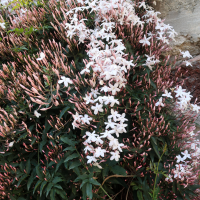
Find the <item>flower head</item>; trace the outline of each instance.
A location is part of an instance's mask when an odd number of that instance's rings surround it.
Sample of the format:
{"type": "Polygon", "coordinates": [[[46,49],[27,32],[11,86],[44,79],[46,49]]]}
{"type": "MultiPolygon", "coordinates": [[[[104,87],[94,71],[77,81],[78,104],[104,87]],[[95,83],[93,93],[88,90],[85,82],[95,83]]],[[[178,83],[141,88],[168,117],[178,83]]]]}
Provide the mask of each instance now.
{"type": "Polygon", "coordinates": [[[64,83],[65,87],[68,87],[68,84],[73,84],[72,80],[69,78],[62,76],[61,75],[61,79],[63,79],[58,81],[59,84],[64,83]]]}
{"type": "Polygon", "coordinates": [[[34,113],[34,115],[38,118],[42,115],[35,110],[34,113]]]}
{"type": "Polygon", "coordinates": [[[45,58],[45,55],[42,51],[40,54],[40,58],[35,59],[37,60],[41,60],[45,58]]]}

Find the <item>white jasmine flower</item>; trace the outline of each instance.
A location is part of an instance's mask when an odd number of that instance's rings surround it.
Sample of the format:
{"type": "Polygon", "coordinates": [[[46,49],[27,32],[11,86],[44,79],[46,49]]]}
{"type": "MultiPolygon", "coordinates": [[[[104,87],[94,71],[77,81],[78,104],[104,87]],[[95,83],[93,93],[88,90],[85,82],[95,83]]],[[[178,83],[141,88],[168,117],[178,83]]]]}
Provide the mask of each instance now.
{"type": "Polygon", "coordinates": [[[88,159],[87,163],[96,162],[97,162],[97,159],[93,156],[86,156],[87,160],[88,159]]]}
{"type": "Polygon", "coordinates": [[[13,147],[14,143],[14,141],[12,142],[10,142],[8,146],[11,147],[13,147]]]}
{"type": "Polygon", "coordinates": [[[191,149],[194,149],[195,150],[197,146],[195,143],[192,143],[191,145],[191,149]]]}
{"type": "Polygon", "coordinates": [[[121,144],[117,141],[119,140],[113,137],[111,141],[110,139],[109,146],[114,150],[118,149],[121,153],[122,151],[121,147],[125,145],[121,143],[121,144]]]}
{"type": "Polygon", "coordinates": [[[86,104],[93,103],[94,103],[94,100],[91,99],[91,94],[87,95],[83,98],[85,100],[86,104]]]}
{"type": "Polygon", "coordinates": [[[116,99],[114,99],[114,96],[110,96],[110,95],[106,97],[104,97],[104,102],[106,105],[110,103],[111,103],[110,106],[112,107],[116,104],[120,105],[119,104],[119,101],[116,99]]]}
{"type": "Polygon", "coordinates": [[[34,113],[34,115],[38,118],[42,115],[35,110],[34,113]]]}
{"type": "Polygon", "coordinates": [[[86,114],[85,113],[84,117],[81,118],[81,120],[85,123],[90,124],[90,122],[88,122],[92,120],[92,118],[90,117],[86,114]]]}
{"type": "Polygon", "coordinates": [[[191,159],[190,154],[189,155],[188,150],[186,150],[183,152],[180,153],[184,156],[183,158],[184,160],[188,158],[191,159]]]}
{"type": "Polygon", "coordinates": [[[103,144],[103,141],[100,136],[97,136],[96,139],[95,143],[98,145],[103,144]]]}
{"type": "Polygon", "coordinates": [[[195,135],[193,131],[192,130],[189,134],[191,135],[189,136],[194,136],[195,135]]]}
{"type": "Polygon", "coordinates": [[[161,95],[164,96],[169,97],[170,98],[174,98],[171,96],[171,92],[168,92],[166,89],[164,94],[161,95]]]}
{"type": "Polygon", "coordinates": [[[102,81],[101,79],[99,83],[101,84],[99,85],[101,85],[105,84],[104,83],[103,79],[102,81]]]}
{"type": "Polygon", "coordinates": [[[178,163],[185,160],[186,159],[183,159],[179,154],[177,157],[176,155],[177,161],[176,162],[178,163]]]}
{"type": "Polygon", "coordinates": [[[172,177],[169,173],[168,178],[165,178],[165,181],[168,181],[173,182],[173,181],[172,177]]]}
{"type": "Polygon", "coordinates": [[[178,97],[178,96],[182,97],[185,93],[186,89],[182,89],[182,86],[180,86],[177,88],[176,89],[174,92],[176,93],[176,96],[174,97],[178,97]]]}
{"type": "Polygon", "coordinates": [[[112,90],[107,86],[103,86],[101,89],[101,91],[108,92],[112,90]]]}
{"type": "Polygon", "coordinates": [[[61,76],[61,79],[63,79],[58,81],[59,84],[64,83],[65,87],[68,87],[68,84],[73,84],[72,80],[69,78],[64,77],[66,76],[61,76]]]}
{"type": "Polygon", "coordinates": [[[91,94],[95,97],[93,98],[97,98],[97,95],[101,93],[98,92],[98,89],[94,90],[95,89],[91,89],[91,93],[89,94],[91,94]]]}
{"type": "Polygon", "coordinates": [[[177,170],[175,170],[174,173],[174,178],[179,177],[177,178],[181,178],[180,172],[177,170]]]}
{"type": "Polygon", "coordinates": [[[88,136],[89,136],[87,140],[85,142],[89,143],[94,142],[96,141],[96,137],[99,135],[95,134],[95,131],[94,131],[91,133],[87,131],[86,134],[88,136]]]}
{"type": "Polygon", "coordinates": [[[195,104],[191,104],[192,108],[192,111],[196,111],[198,113],[200,109],[200,106],[198,106],[195,104]]]}
{"type": "Polygon", "coordinates": [[[186,51],[184,52],[180,51],[183,56],[183,58],[189,57],[187,58],[192,58],[192,57],[189,52],[190,51],[186,51]]]}
{"type": "Polygon", "coordinates": [[[104,122],[105,125],[106,123],[106,128],[107,130],[110,126],[110,128],[114,128],[117,124],[111,121],[111,119],[109,119],[108,122],[104,122]]]}
{"type": "Polygon", "coordinates": [[[178,36],[178,34],[173,28],[172,30],[168,32],[169,34],[170,39],[171,38],[175,41],[177,40],[174,39],[177,34],[178,36]]]}
{"type": "Polygon", "coordinates": [[[103,112],[104,111],[102,107],[104,105],[96,103],[96,105],[91,107],[92,110],[94,110],[94,114],[97,115],[99,111],[100,112],[103,112]]]}
{"type": "Polygon", "coordinates": [[[7,28],[5,26],[5,22],[1,22],[3,23],[0,22],[0,26],[3,30],[4,29],[7,28]]]}
{"type": "Polygon", "coordinates": [[[99,147],[95,149],[95,151],[94,156],[97,157],[101,157],[99,156],[104,157],[104,155],[106,152],[106,150],[105,149],[101,149],[101,147],[99,147]]]}
{"type": "Polygon", "coordinates": [[[150,46],[150,42],[149,41],[151,38],[152,37],[146,38],[145,34],[143,39],[138,42],[144,44],[142,46],[146,45],[146,43],[149,47],[150,46]]]}
{"type": "Polygon", "coordinates": [[[99,137],[102,138],[109,138],[107,139],[112,138],[114,137],[111,135],[111,134],[115,132],[114,130],[105,130],[105,132],[99,133],[103,135],[99,137]]]}
{"type": "Polygon", "coordinates": [[[119,161],[120,155],[119,156],[119,151],[114,151],[116,152],[111,152],[109,153],[113,156],[110,157],[110,161],[111,160],[119,161]]]}
{"type": "Polygon", "coordinates": [[[113,85],[109,83],[110,89],[110,90],[112,93],[112,95],[116,95],[115,94],[120,91],[120,89],[118,87],[118,83],[116,83],[113,85]]]}
{"type": "Polygon", "coordinates": [[[89,151],[89,152],[94,151],[94,147],[92,145],[88,145],[84,148],[85,154],[89,151]]]}
{"type": "Polygon", "coordinates": [[[118,125],[117,123],[117,127],[121,133],[126,133],[126,129],[124,128],[128,125],[127,124],[123,124],[121,121],[118,125]]]}
{"type": "Polygon", "coordinates": [[[82,122],[81,121],[81,117],[82,117],[84,116],[80,115],[76,112],[76,113],[77,114],[73,115],[74,121],[82,122]]]}
{"type": "Polygon", "coordinates": [[[143,7],[146,11],[146,5],[144,1],[143,2],[139,2],[140,5],[139,8],[143,7]]]}
{"type": "Polygon", "coordinates": [[[116,123],[117,120],[118,122],[117,117],[119,117],[122,115],[118,114],[118,112],[113,110],[112,108],[111,110],[111,115],[108,116],[108,119],[113,118],[113,119],[116,123]]]}
{"type": "Polygon", "coordinates": [[[93,163],[93,166],[95,166],[99,168],[99,169],[103,169],[102,168],[99,164],[100,163],[93,163]]]}
{"type": "Polygon", "coordinates": [[[41,60],[45,58],[45,55],[42,51],[40,54],[40,58],[35,59],[37,60],[41,60]]]}
{"type": "Polygon", "coordinates": [[[155,106],[160,106],[164,107],[164,104],[162,102],[162,96],[157,103],[156,102],[155,106]]]}
{"type": "Polygon", "coordinates": [[[188,66],[192,66],[192,64],[188,61],[184,61],[187,67],[188,66]]]}

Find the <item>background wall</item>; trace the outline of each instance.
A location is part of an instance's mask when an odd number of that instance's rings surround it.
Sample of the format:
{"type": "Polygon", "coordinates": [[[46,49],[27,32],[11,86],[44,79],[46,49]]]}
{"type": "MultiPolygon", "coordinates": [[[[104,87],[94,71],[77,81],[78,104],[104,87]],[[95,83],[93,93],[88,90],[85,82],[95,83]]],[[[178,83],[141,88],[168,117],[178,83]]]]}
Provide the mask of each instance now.
{"type": "Polygon", "coordinates": [[[192,55],[195,56],[200,54],[200,0],[156,0],[156,6],[154,6],[156,10],[161,12],[161,15],[158,16],[165,20],[166,18],[165,23],[173,26],[175,30],[179,35],[176,42],[172,43],[175,45],[175,49],[173,50],[173,54],[177,54],[178,49],[185,50],[189,50],[192,55]]]}
{"type": "MultiPolygon", "coordinates": [[[[193,101],[196,97],[198,99],[197,102],[200,102],[200,0],[155,0],[156,5],[151,5],[158,11],[162,13],[158,16],[165,20],[165,24],[170,24],[175,30],[178,34],[178,37],[176,38],[176,42],[173,42],[172,45],[173,46],[172,55],[177,55],[180,53],[179,48],[183,51],[189,51],[193,57],[190,61],[194,67],[182,67],[183,72],[188,71],[188,72],[184,78],[186,78],[184,86],[194,96],[193,101]]],[[[200,131],[200,112],[199,116],[195,123],[199,124],[196,127],[196,131],[200,131]]],[[[200,139],[200,134],[198,138],[200,139]]]]}

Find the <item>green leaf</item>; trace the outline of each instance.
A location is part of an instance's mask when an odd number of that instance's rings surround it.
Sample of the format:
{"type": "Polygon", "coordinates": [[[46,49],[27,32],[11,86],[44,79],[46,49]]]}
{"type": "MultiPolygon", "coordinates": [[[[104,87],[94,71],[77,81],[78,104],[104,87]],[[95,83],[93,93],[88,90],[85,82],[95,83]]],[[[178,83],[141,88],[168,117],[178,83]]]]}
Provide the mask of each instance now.
{"type": "Polygon", "coordinates": [[[47,181],[43,181],[40,187],[40,198],[42,196],[42,192],[44,188],[47,183],[47,181]]]}
{"type": "Polygon", "coordinates": [[[69,147],[68,147],[62,150],[65,151],[75,151],[77,149],[75,147],[71,146],[69,147]]]}
{"type": "Polygon", "coordinates": [[[77,143],[77,142],[73,140],[75,139],[70,139],[67,137],[63,137],[59,138],[62,139],[60,140],[67,144],[71,146],[75,146],[77,143]]]}
{"type": "Polygon", "coordinates": [[[101,185],[98,181],[93,178],[89,178],[89,182],[94,185],[100,186],[101,185]]]}
{"type": "Polygon", "coordinates": [[[68,106],[64,108],[61,112],[59,116],[59,119],[63,118],[62,117],[66,112],[67,111],[71,108],[68,106]]]}
{"type": "Polygon", "coordinates": [[[16,198],[12,196],[10,196],[10,200],[16,200],[16,198]]]}
{"type": "Polygon", "coordinates": [[[53,186],[53,183],[48,183],[46,194],[46,198],[47,197],[50,191],[53,186]]]}
{"type": "Polygon", "coordinates": [[[55,187],[53,188],[59,188],[57,189],[63,190],[62,186],[61,186],[57,184],[53,186],[55,187]]]}
{"type": "Polygon", "coordinates": [[[87,183],[90,181],[88,179],[84,179],[81,184],[80,187],[81,188],[87,183]]]}
{"type": "Polygon", "coordinates": [[[62,182],[64,180],[60,177],[55,177],[52,182],[54,184],[59,183],[57,182],[62,182]]]}
{"type": "Polygon", "coordinates": [[[76,153],[73,153],[73,154],[67,157],[64,161],[65,162],[66,162],[75,158],[79,157],[80,156],[76,153]]]}
{"type": "Polygon", "coordinates": [[[155,84],[151,79],[150,82],[154,89],[157,91],[157,88],[155,84]]]}
{"type": "Polygon", "coordinates": [[[64,159],[62,159],[57,163],[55,172],[57,172],[57,171],[59,168],[62,163],[63,165],[64,159]]]}
{"type": "Polygon", "coordinates": [[[26,170],[27,174],[29,174],[31,169],[31,167],[30,158],[27,162],[26,166],[26,170]]]}
{"type": "Polygon", "coordinates": [[[74,180],[74,182],[78,182],[79,180],[83,180],[88,178],[88,175],[87,174],[83,174],[79,176],[74,180]]]}
{"type": "Polygon", "coordinates": [[[103,168],[103,170],[102,175],[104,179],[106,175],[107,177],[109,170],[109,166],[108,168],[107,166],[103,168]]]}
{"type": "Polygon", "coordinates": [[[29,191],[31,185],[34,179],[36,178],[34,174],[36,173],[33,171],[27,183],[27,190],[29,191]]]}
{"type": "Polygon", "coordinates": [[[66,193],[65,194],[64,190],[60,190],[56,188],[55,189],[56,193],[61,196],[64,200],[68,200],[66,193]]]}
{"type": "Polygon", "coordinates": [[[41,184],[42,180],[38,180],[34,188],[33,193],[34,194],[38,186],[41,184]]]}
{"type": "Polygon", "coordinates": [[[47,140],[42,140],[44,141],[40,142],[39,147],[41,153],[43,149],[43,147],[47,142],[47,140]]]}
{"type": "Polygon", "coordinates": [[[37,138],[36,137],[32,137],[31,141],[32,139],[31,145],[32,145],[36,142],[37,138]]]}
{"type": "Polygon", "coordinates": [[[73,168],[77,167],[81,165],[81,163],[78,159],[77,161],[74,161],[70,164],[69,169],[70,170],[71,169],[75,169],[73,168]]]}
{"type": "Polygon", "coordinates": [[[126,175],[126,170],[124,168],[117,165],[110,168],[110,169],[113,173],[118,175],[122,175],[126,176],[127,174],[126,175]]]}
{"type": "Polygon", "coordinates": [[[50,193],[50,198],[51,200],[55,200],[55,196],[56,192],[55,194],[55,189],[52,189],[50,193]]]}
{"type": "Polygon", "coordinates": [[[159,152],[158,147],[154,142],[152,138],[150,138],[151,142],[151,144],[155,152],[159,158],[160,160],[160,156],[159,152]]]}
{"type": "Polygon", "coordinates": [[[137,192],[137,196],[139,200],[143,200],[142,192],[139,190],[137,192]]]}
{"type": "Polygon", "coordinates": [[[21,182],[29,175],[25,174],[19,179],[17,186],[18,187],[21,183],[21,182]]]}
{"type": "Polygon", "coordinates": [[[37,165],[36,170],[36,172],[39,178],[42,179],[44,178],[44,174],[42,173],[42,169],[40,169],[40,165],[37,165]]]}
{"type": "Polygon", "coordinates": [[[88,183],[86,185],[86,195],[90,198],[88,199],[92,199],[93,195],[92,188],[92,184],[88,183]]]}

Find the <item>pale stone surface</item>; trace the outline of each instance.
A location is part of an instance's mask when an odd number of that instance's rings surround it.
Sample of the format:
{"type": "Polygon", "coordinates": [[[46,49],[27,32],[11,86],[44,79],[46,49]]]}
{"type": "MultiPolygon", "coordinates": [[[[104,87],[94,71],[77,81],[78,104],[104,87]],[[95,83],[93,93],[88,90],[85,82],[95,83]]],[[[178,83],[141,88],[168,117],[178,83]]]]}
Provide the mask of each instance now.
{"type": "Polygon", "coordinates": [[[173,43],[174,47],[174,48],[172,52],[175,56],[179,51],[179,49],[184,50],[189,50],[192,55],[195,56],[200,54],[200,0],[156,0],[156,4],[155,8],[156,10],[161,12],[160,16],[162,19],[166,19],[164,23],[169,24],[174,27],[175,31],[179,34],[177,38],[176,37],[176,42],[173,43]]]}

